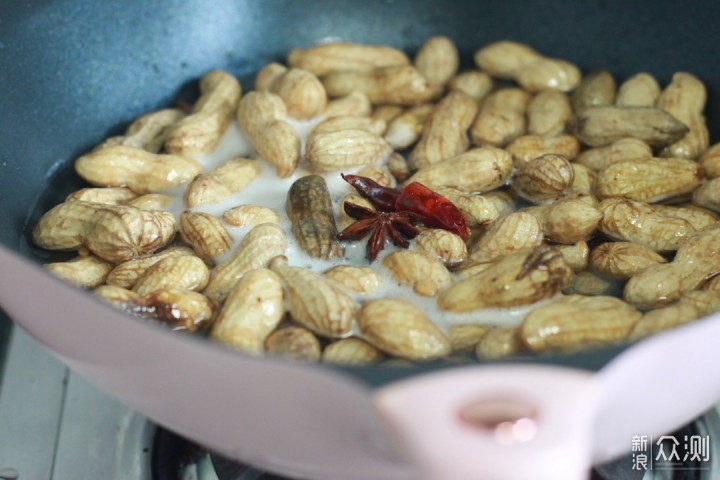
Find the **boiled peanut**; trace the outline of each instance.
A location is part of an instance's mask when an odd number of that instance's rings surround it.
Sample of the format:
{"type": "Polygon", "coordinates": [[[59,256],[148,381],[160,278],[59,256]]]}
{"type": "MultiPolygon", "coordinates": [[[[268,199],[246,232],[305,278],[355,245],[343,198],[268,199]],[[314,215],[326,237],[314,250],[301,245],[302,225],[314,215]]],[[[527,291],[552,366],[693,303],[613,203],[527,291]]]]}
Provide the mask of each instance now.
{"type": "Polygon", "coordinates": [[[531,97],[526,91],[516,88],[505,88],[489,94],[482,102],[470,130],[472,137],[476,144],[481,145],[502,146],[525,133],[527,123],[524,115],[531,97]]]}
{"type": "Polygon", "coordinates": [[[672,262],[649,267],[632,276],[624,288],[624,299],[639,308],[654,308],[671,302],[679,298],[682,293],[698,288],[704,280],[720,270],[720,225],[713,225],[695,233],[682,242],[672,262]]]}
{"type": "Polygon", "coordinates": [[[574,132],[580,141],[592,147],[604,146],[621,139],[629,137],[635,138],[643,141],[653,148],[660,148],[673,143],[686,135],[689,129],[686,125],[664,110],[658,108],[644,107],[599,106],[586,109],[577,116],[574,123],[574,132]]]}
{"type": "Polygon", "coordinates": [[[522,212],[531,214],[541,222],[544,235],[551,240],[561,243],[572,243],[589,239],[596,229],[602,218],[602,213],[596,208],[588,204],[579,198],[571,198],[546,205],[531,207],[522,210],[522,212]]]}
{"type": "Polygon", "coordinates": [[[370,101],[366,94],[358,91],[355,91],[345,96],[335,99],[328,102],[326,107],[322,114],[322,118],[330,118],[338,116],[345,116],[349,115],[358,116],[370,116],[372,108],[370,101]]]}
{"type": "Polygon", "coordinates": [[[607,146],[594,148],[586,150],[580,153],[575,161],[588,167],[593,170],[598,171],[602,170],[612,164],[627,160],[643,160],[652,158],[652,150],[644,141],[633,138],[625,138],[616,141],[607,146]]]}
{"type": "Polygon", "coordinates": [[[615,297],[603,296],[590,297],[579,295],[569,295],[537,308],[528,314],[521,325],[520,334],[523,341],[531,351],[538,352],[550,349],[569,348],[576,349],[580,347],[614,343],[624,339],[633,327],[640,319],[642,314],[630,305],[615,297]]]}
{"type": "Polygon", "coordinates": [[[448,82],[457,71],[459,63],[459,56],[457,48],[453,41],[446,37],[442,36],[435,36],[429,38],[421,47],[415,58],[414,65],[419,72],[428,79],[436,96],[440,95],[448,82]]]}
{"type": "Polygon", "coordinates": [[[74,201],[82,201],[112,205],[125,204],[138,196],[133,191],[125,187],[102,187],[100,188],[83,188],[72,193],[66,197],[65,202],[74,201]]]}
{"type": "Polygon", "coordinates": [[[296,48],[290,51],[287,58],[288,64],[292,67],[302,68],[318,75],[324,75],[336,71],[358,70],[364,71],[370,68],[398,65],[405,65],[409,63],[407,56],[401,51],[392,47],[338,42],[331,42],[303,49],[296,48]]]}
{"type": "Polygon", "coordinates": [[[287,196],[286,209],[289,218],[292,223],[292,231],[300,247],[311,256],[317,258],[336,258],[344,254],[344,247],[340,244],[332,208],[332,201],[324,178],[318,175],[309,175],[298,179],[291,186],[287,196]]]}
{"type": "Polygon", "coordinates": [[[263,353],[265,340],[276,327],[284,316],[285,312],[283,296],[283,288],[279,277],[273,272],[267,269],[262,268],[249,272],[241,278],[231,291],[224,303],[215,321],[210,336],[214,339],[239,349],[253,353],[263,353]]]}
{"type": "Polygon", "coordinates": [[[578,68],[569,62],[544,57],[532,48],[520,43],[508,41],[501,41],[486,46],[475,53],[475,62],[481,69],[496,77],[514,79],[524,88],[530,91],[538,91],[549,88],[553,88],[563,91],[569,91],[574,89],[580,81],[580,72],[578,68]]]}
{"type": "Polygon", "coordinates": [[[287,109],[281,97],[266,91],[261,92],[255,91],[247,94],[239,102],[236,114],[239,125],[247,134],[253,147],[258,155],[274,167],[278,176],[284,178],[290,176],[294,170],[300,158],[301,148],[301,142],[296,129],[286,122],[287,109]]]}
{"type": "Polygon", "coordinates": [[[438,298],[438,306],[443,310],[457,312],[467,312],[485,308],[498,307],[502,308],[530,304],[540,300],[552,297],[569,284],[573,273],[561,254],[546,246],[539,246],[529,252],[523,251],[505,256],[483,271],[475,275],[456,282],[442,292],[438,298]]]}
{"type": "Polygon", "coordinates": [[[501,149],[490,147],[473,148],[466,152],[448,159],[442,162],[420,168],[406,183],[414,182],[441,187],[450,187],[466,192],[482,192],[495,189],[504,184],[512,171],[512,160],[509,154],[501,149]]]}
{"type": "Polygon", "coordinates": [[[308,141],[306,148],[305,158],[316,172],[324,172],[341,171],[350,167],[366,165],[377,164],[391,153],[392,149],[388,143],[381,137],[365,130],[355,129],[349,129],[340,131],[319,133],[312,136],[308,141]]]}
{"type": "Polygon", "coordinates": [[[312,72],[298,68],[291,68],[274,77],[268,88],[270,92],[274,93],[284,100],[288,115],[293,118],[306,120],[316,117],[325,109],[327,102],[327,95],[321,82],[312,72]]]}
{"type": "Polygon", "coordinates": [[[627,160],[611,164],[599,172],[595,184],[594,191],[600,199],[615,197],[622,197],[632,200],[651,203],[669,199],[687,196],[700,185],[704,175],[701,169],[696,162],[679,158],[670,158],[660,159],[653,158],[637,160],[627,160]]]}
{"type": "Polygon", "coordinates": [[[450,342],[446,335],[417,307],[404,300],[388,298],[368,302],[360,310],[358,314],[358,321],[363,337],[369,342],[381,350],[392,355],[413,360],[430,360],[447,355],[450,351],[450,342]]]}
{"type": "Polygon", "coordinates": [[[474,350],[476,346],[494,327],[489,325],[477,324],[469,324],[465,325],[454,325],[450,327],[449,332],[452,353],[464,353],[474,350]]]}
{"type": "Polygon", "coordinates": [[[220,303],[225,300],[239,278],[251,270],[265,267],[271,259],[284,253],[287,247],[286,237],[282,229],[273,224],[262,224],[253,228],[242,240],[229,259],[215,267],[211,273],[208,285],[204,292],[211,300],[220,303]]]}
{"type": "Polygon", "coordinates": [[[553,154],[546,154],[529,161],[518,170],[512,184],[514,191],[521,197],[533,203],[545,203],[559,200],[568,196],[572,193],[572,188],[574,180],[574,171],[568,159],[561,155],[553,154]]]}
{"type": "Polygon", "coordinates": [[[656,79],[649,74],[643,72],[630,77],[621,84],[618,90],[615,103],[619,106],[633,106],[650,107],[654,106],[657,98],[660,93],[660,87],[656,79]]]}
{"type": "Polygon", "coordinates": [[[383,357],[382,352],[364,340],[353,337],[338,340],[327,345],[322,353],[322,362],[344,365],[367,365],[379,362],[383,357]]]}
{"type": "Polygon", "coordinates": [[[354,91],[364,92],[373,104],[393,104],[409,106],[425,103],[433,97],[433,88],[429,81],[415,68],[409,65],[400,65],[396,66],[379,67],[371,71],[339,71],[327,74],[321,80],[329,97],[339,97],[347,95],[354,91]]]}
{"type": "Polygon", "coordinates": [[[658,252],[666,252],[676,250],[682,242],[686,238],[695,231],[694,227],[684,219],[656,212],[650,204],[619,198],[611,198],[602,201],[597,208],[603,213],[603,217],[599,224],[599,229],[604,233],[614,239],[633,242],[646,246],[658,252]]]}
{"type": "Polygon", "coordinates": [[[699,162],[709,178],[715,178],[720,176],[720,143],[717,143],[707,149],[699,158],[699,162]]]}
{"type": "Polygon", "coordinates": [[[260,173],[260,166],[256,160],[241,158],[236,158],[227,161],[210,172],[196,176],[185,190],[185,202],[188,208],[219,202],[235,194],[251,183],[260,173]]]}
{"type": "Polygon", "coordinates": [[[186,113],[179,109],[163,109],[158,111],[152,112],[144,115],[135,120],[126,130],[125,135],[108,138],[95,148],[95,150],[116,145],[123,145],[137,148],[141,148],[152,153],[156,153],[160,151],[170,131],[174,124],[184,118],[186,113]]]}
{"type": "Polygon", "coordinates": [[[356,310],[355,304],[351,297],[342,291],[327,279],[321,275],[300,267],[288,266],[286,257],[276,257],[270,264],[270,269],[279,275],[286,285],[288,309],[294,321],[322,336],[335,337],[341,337],[347,335],[350,331],[356,310]]]}
{"type": "Polygon", "coordinates": [[[589,262],[592,269],[602,274],[616,278],[623,279],[628,278],[637,273],[649,267],[667,262],[666,259],[648,247],[636,243],[628,242],[606,242],[594,248],[590,254],[589,262]]]}
{"type": "Polygon", "coordinates": [[[207,327],[212,321],[214,312],[212,303],[202,294],[189,290],[174,288],[164,288],[153,292],[140,299],[139,304],[141,308],[140,313],[163,321],[169,324],[175,330],[194,332],[207,327]]]}
{"type": "Polygon", "coordinates": [[[44,265],[45,269],[54,275],[81,288],[93,288],[102,285],[110,272],[113,268],[113,264],[93,255],[85,256],[80,256],[64,262],[55,262],[44,265]]]}
{"type": "Polygon", "coordinates": [[[127,187],[136,193],[144,193],[161,191],[171,189],[187,182],[203,171],[198,162],[188,157],[178,155],[160,154],[154,154],[141,149],[122,145],[118,145],[101,149],[80,157],[75,162],[75,170],[84,179],[93,185],[116,187],[127,187]]]}
{"type": "Polygon", "coordinates": [[[558,135],[564,132],[569,121],[572,115],[572,109],[568,95],[557,90],[549,89],[541,91],[530,100],[527,109],[527,115],[528,121],[527,128],[529,133],[533,135],[546,136],[551,136],[558,135]]]}
{"type": "Polygon", "coordinates": [[[690,322],[720,309],[720,293],[712,291],[694,291],[683,293],[676,303],[646,313],[629,334],[629,340],[635,341],[653,334],[690,322]]]}
{"type": "Polygon", "coordinates": [[[359,294],[366,294],[374,292],[382,285],[382,278],[376,271],[369,267],[363,267],[351,265],[338,265],[324,272],[324,276],[331,280],[334,283],[346,289],[359,294]]]}
{"type": "Polygon", "coordinates": [[[569,160],[574,159],[580,150],[580,145],[575,137],[568,135],[558,135],[553,137],[534,135],[525,135],[515,139],[507,146],[505,150],[512,155],[515,165],[519,167],[541,156],[548,154],[554,154],[563,156],[569,160]]]}
{"type": "Polygon", "coordinates": [[[33,242],[42,248],[57,250],[71,250],[86,246],[95,254],[104,259],[115,263],[150,254],[171,241],[175,234],[175,220],[171,213],[159,211],[151,212],[123,205],[106,205],[77,201],[73,201],[60,204],[49,211],[40,219],[33,232],[33,242]]]}
{"type": "Polygon", "coordinates": [[[167,257],[150,266],[143,275],[139,277],[131,289],[137,293],[144,296],[159,290],[170,288],[174,288],[198,291],[203,290],[208,283],[209,273],[207,266],[199,257],[192,255],[176,255],[167,257]]]}
{"type": "Polygon", "coordinates": [[[692,196],[692,200],[694,204],[711,210],[715,212],[720,212],[720,178],[715,178],[702,185],[693,192],[692,196]]]}
{"type": "Polygon", "coordinates": [[[408,250],[400,250],[389,254],[382,261],[383,266],[388,269],[395,279],[404,284],[410,284],[417,295],[426,296],[433,296],[453,282],[450,274],[443,264],[435,257],[427,253],[408,250]]]}
{"type": "Polygon", "coordinates": [[[251,204],[243,204],[227,210],[223,213],[222,217],[225,222],[233,226],[255,226],[264,223],[279,223],[282,218],[279,213],[267,207],[251,204]]]}
{"type": "Polygon", "coordinates": [[[519,333],[519,327],[515,326],[509,326],[494,329],[488,332],[478,343],[475,349],[475,353],[478,359],[494,359],[511,356],[521,352],[524,348],[519,333]]]}
{"type": "Polygon", "coordinates": [[[468,256],[467,247],[461,237],[445,230],[439,229],[428,229],[421,232],[419,236],[415,239],[415,244],[418,249],[438,258],[446,265],[450,265],[462,262],[468,256]]]}
{"type": "Polygon", "coordinates": [[[170,153],[184,155],[196,155],[208,153],[215,149],[223,134],[231,123],[233,114],[242,93],[241,87],[236,78],[227,72],[220,70],[214,70],[204,75],[200,82],[201,96],[194,106],[191,114],[174,124],[168,133],[164,148],[170,153]]]}
{"type": "Polygon", "coordinates": [[[498,219],[492,223],[485,233],[472,248],[468,260],[469,265],[488,262],[516,251],[539,246],[542,242],[544,237],[542,224],[533,215],[523,212],[514,212],[498,219]]]}
{"type": "Polygon", "coordinates": [[[467,131],[473,121],[478,110],[476,102],[469,96],[459,91],[452,91],[437,103],[427,120],[423,128],[420,140],[410,154],[409,161],[416,168],[420,168],[443,161],[465,152],[469,146],[469,141],[467,137],[467,131]]]}
{"type": "Polygon", "coordinates": [[[109,285],[127,288],[131,288],[140,277],[154,264],[170,256],[189,255],[193,255],[194,251],[190,248],[186,247],[171,247],[152,255],[129,260],[118,265],[109,273],[105,281],[109,285]]]}
{"type": "Polygon", "coordinates": [[[321,354],[321,347],[318,339],[311,331],[305,328],[296,326],[288,326],[276,330],[268,336],[265,342],[267,353],[284,357],[295,360],[300,360],[308,362],[316,362],[320,360],[321,354]]]}
{"type": "Polygon", "coordinates": [[[589,107],[612,105],[615,101],[617,86],[614,78],[611,73],[606,70],[599,70],[590,73],[583,77],[577,88],[573,91],[572,98],[572,106],[575,112],[578,113],[589,107]]]}
{"type": "Polygon", "coordinates": [[[207,261],[212,261],[229,250],[232,244],[232,238],[227,230],[220,220],[216,217],[207,213],[186,211],[181,214],[180,219],[180,232],[184,240],[189,243],[200,257],[207,261]]]}
{"type": "Polygon", "coordinates": [[[487,73],[476,70],[471,70],[456,75],[450,79],[448,86],[451,90],[458,90],[472,97],[476,102],[480,102],[493,88],[493,80],[487,73]]]}
{"type": "Polygon", "coordinates": [[[420,138],[427,119],[433,111],[435,106],[429,103],[410,108],[396,117],[388,124],[387,129],[384,135],[385,140],[395,149],[399,150],[407,148],[414,144],[420,138]]]}
{"type": "Polygon", "coordinates": [[[709,147],[709,134],[703,113],[707,96],[706,89],[703,83],[694,75],[684,72],[678,72],[673,75],[671,83],[661,92],[656,101],[656,106],[668,112],[689,127],[689,132],[678,141],[664,148],[659,154],[663,157],[677,157],[695,159],[709,147]]]}

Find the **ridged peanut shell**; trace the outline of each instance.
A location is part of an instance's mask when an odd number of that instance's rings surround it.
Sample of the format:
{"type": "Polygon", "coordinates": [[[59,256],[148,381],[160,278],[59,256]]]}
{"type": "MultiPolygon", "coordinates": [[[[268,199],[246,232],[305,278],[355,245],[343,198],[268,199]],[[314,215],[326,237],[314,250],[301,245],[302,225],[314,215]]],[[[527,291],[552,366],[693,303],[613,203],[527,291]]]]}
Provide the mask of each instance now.
{"type": "Polygon", "coordinates": [[[105,282],[110,285],[127,288],[131,288],[140,277],[154,264],[170,256],[189,255],[193,255],[194,251],[190,248],[186,247],[171,247],[149,256],[134,259],[121,263],[114,267],[107,277],[105,282]]]}
{"type": "Polygon", "coordinates": [[[317,75],[324,75],[334,71],[363,70],[386,66],[409,64],[409,60],[403,52],[395,48],[381,45],[369,45],[341,42],[331,42],[302,49],[298,48],[291,50],[286,60],[290,66],[304,69],[312,72],[317,75]]]}
{"type": "Polygon", "coordinates": [[[326,363],[345,365],[367,365],[374,364],[380,361],[384,356],[381,351],[367,342],[361,339],[353,337],[349,337],[332,342],[324,348],[322,355],[322,361],[326,363]]]}
{"type": "Polygon", "coordinates": [[[204,292],[210,299],[219,303],[225,300],[239,278],[251,270],[266,267],[269,261],[273,258],[284,253],[287,247],[286,237],[282,229],[275,224],[262,224],[255,227],[244,237],[229,259],[215,267],[211,273],[210,280],[204,292]]]}
{"type": "Polygon", "coordinates": [[[557,252],[546,246],[541,246],[529,251],[519,252],[505,256],[480,273],[456,282],[442,292],[438,298],[438,305],[441,310],[456,312],[468,312],[484,308],[498,307],[502,308],[530,304],[540,300],[552,297],[568,285],[572,276],[572,271],[565,261],[561,253],[557,252]]]}
{"type": "Polygon", "coordinates": [[[720,271],[720,226],[712,225],[692,235],[681,244],[672,262],[653,266],[643,270],[630,278],[626,285],[623,292],[625,300],[639,308],[655,308],[671,302],[679,298],[682,293],[696,289],[710,276],[720,271]]]}
{"type": "Polygon", "coordinates": [[[350,265],[338,265],[326,271],[323,275],[336,285],[358,294],[368,294],[377,291],[380,287],[382,283],[382,278],[373,268],[350,265]]]}
{"type": "Polygon", "coordinates": [[[93,255],[77,257],[63,262],[55,262],[44,265],[45,269],[54,275],[72,284],[82,288],[94,288],[104,283],[108,275],[113,268],[113,264],[93,255]]]}
{"type": "Polygon", "coordinates": [[[446,335],[417,307],[408,301],[390,298],[369,301],[358,311],[358,321],[363,337],[374,346],[387,353],[395,356],[412,360],[431,360],[447,355],[450,351],[450,342],[446,335]]]}
{"type": "Polygon", "coordinates": [[[119,145],[95,151],[80,157],[75,162],[75,170],[83,179],[94,185],[113,187],[127,187],[137,194],[168,190],[183,184],[191,180],[203,170],[201,165],[193,159],[185,156],[168,154],[154,154],[138,148],[119,145]]]}
{"type": "Polygon", "coordinates": [[[294,321],[320,335],[330,337],[341,337],[347,335],[350,331],[356,310],[353,299],[321,275],[301,267],[289,266],[285,257],[278,257],[271,262],[270,269],[279,275],[285,284],[288,296],[287,301],[289,311],[294,321]]]}
{"type": "Polygon", "coordinates": [[[628,160],[611,164],[599,172],[595,184],[594,191],[600,199],[615,197],[621,197],[637,201],[652,203],[689,194],[698,187],[704,178],[704,174],[696,162],[678,158],[628,160]]]}
{"type": "Polygon", "coordinates": [[[667,263],[666,259],[650,248],[636,243],[628,242],[606,242],[595,247],[590,254],[589,261],[590,267],[595,271],[607,276],[621,279],[628,278],[637,273],[645,269],[658,264],[667,263]]]}
{"type": "Polygon", "coordinates": [[[383,266],[388,269],[394,278],[402,284],[410,284],[417,295],[426,296],[433,296],[453,282],[449,272],[440,260],[436,257],[424,252],[409,250],[398,250],[387,255],[382,261],[383,266]]]}
{"type": "Polygon", "coordinates": [[[234,76],[222,70],[213,70],[205,75],[200,82],[201,96],[193,107],[192,113],[175,124],[168,133],[164,148],[171,153],[191,156],[203,154],[213,151],[220,141],[222,136],[231,123],[235,109],[242,93],[241,85],[234,76]]]}
{"type": "Polygon", "coordinates": [[[644,245],[658,252],[669,252],[677,249],[680,245],[695,229],[689,222],[681,218],[671,216],[655,211],[650,204],[619,198],[611,198],[602,201],[597,208],[604,214],[598,228],[613,239],[632,242],[644,245]]]}
{"type": "Polygon", "coordinates": [[[184,240],[188,242],[199,256],[208,261],[212,261],[229,250],[233,242],[232,237],[219,219],[213,215],[203,212],[198,212],[184,211],[180,217],[180,232],[184,240]]]}
{"type": "Polygon", "coordinates": [[[482,147],[473,149],[439,163],[432,164],[419,169],[406,183],[417,182],[427,185],[455,188],[464,192],[482,192],[495,189],[504,184],[512,171],[512,160],[509,154],[503,150],[491,147],[482,147]]]}
{"type": "Polygon", "coordinates": [[[227,161],[210,172],[196,176],[185,190],[185,203],[188,208],[219,202],[237,193],[253,181],[260,174],[261,168],[256,160],[243,158],[236,158],[227,161]]]}
{"type": "Polygon", "coordinates": [[[598,296],[568,295],[550,303],[536,308],[526,316],[521,326],[520,334],[523,341],[531,351],[536,352],[558,349],[575,349],[587,346],[610,344],[624,339],[633,327],[640,319],[642,314],[634,308],[621,300],[611,296],[598,296]]]}
{"type": "Polygon", "coordinates": [[[341,171],[352,167],[375,164],[379,162],[391,153],[391,148],[382,137],[364,130],[353,129],[315,134],[307,141],[305,158],[316,172],[324,172],[341,171]]]}
{"type": "Polygon", "coordinates": [[[237,283],[228,296],[214,322],[210,335],[213,339],[248,352],[259,354],[263,352],[265,340],[278,325],[285,314],[283,287],[280,278],[272,271],[263,268],[248,272],[237,283]]]}
{"type": "Polygon", "coordinates": [[[409,160],[411,164],[418,168],[441,162],[465,152],[469,146],[467,131],[474,119],[478,110],[477,103],[469,96],[459,91],[452,91],[436,104],[422,128],[422,135],[419,142],[412,151],[409,160]]]}

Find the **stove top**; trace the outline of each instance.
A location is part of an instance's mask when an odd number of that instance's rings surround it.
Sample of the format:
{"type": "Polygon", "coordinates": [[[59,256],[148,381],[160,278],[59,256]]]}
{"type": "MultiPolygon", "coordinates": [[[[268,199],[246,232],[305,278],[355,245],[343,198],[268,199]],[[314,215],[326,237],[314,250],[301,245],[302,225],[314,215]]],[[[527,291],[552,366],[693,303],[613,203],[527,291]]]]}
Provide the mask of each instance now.
{"type": "MultiPolygon", "coordinates": [[[[24,332],[16,327],[10,329],[8,342],[3,342],[0,334],[0,480],[96,480],[100,478],[107,480],[290,480],[245,465],[241,465],[206,451],[201,447],[157,426],[141,415],[128,409],[67,369],[24,332]],[[1,354],[3,343],[7,344],[3,363],[1,354]]],[[[639,449],[641,437],[631,439],[634,452],[626,458],[598,468],[593,472],[592,480],[704,480],[720,478],[720,405],[681,430],[670,434],[663,445],[668,452],[673,447],[672,443],[709,438],[707,455],[671,464],[653,461],[661,445],[656,439],[645,439],[644,450],[639,449]],[[638,460],[650,453],[650,468],[640,472],[638,460]]]]}

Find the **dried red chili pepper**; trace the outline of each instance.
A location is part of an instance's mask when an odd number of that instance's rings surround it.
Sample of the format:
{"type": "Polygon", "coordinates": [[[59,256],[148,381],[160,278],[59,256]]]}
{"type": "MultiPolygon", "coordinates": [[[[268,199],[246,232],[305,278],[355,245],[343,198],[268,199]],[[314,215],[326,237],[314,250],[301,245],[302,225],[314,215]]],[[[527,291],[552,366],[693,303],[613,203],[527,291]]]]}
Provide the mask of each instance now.
{"type": "Polygon", "coordinates": [[[344,240],[360,240],[369,233],[371,234],[367,247],[367,258],[371,261],[375,259],[384,246],[386,233],[394,244],[403,248],[408,248],[409,240],[420,234],[415,224],[422,223],[429,228],[441,228],[456,234],[465,239],[470,233],[465,217],[455,205],[446,198],[417,182],[410,183],[400,191],[382,186],[368,178],[355,175],[343,175],[342,178],[352,185],[362,196],[370,201],[379,211],[375,211],[349,202],[344,203],[344,210],[349,216],[358,220],[340,233],[337,239],[344,240]]]}
{"type": "Polygon", "coordinates": [[[452,202],[416,181],[403,188],[395,204],[396,211],[416,213],[421,219],[424,225],[431,228],[440,228],[456,234],[465,240],[471,231],[467,226],[465,217],[462,213],[452,202]]]}
{"type": "Polygon", "coordinates": [[[356,175],[349,175],[341,174],[342,178],[353,186],[360,195],[367,199],[379,210],[385,212],[391,212],[396,210],[395,205],[397,200],[400,195],[399,191],[381,185],[369,178],[356,175]]]}

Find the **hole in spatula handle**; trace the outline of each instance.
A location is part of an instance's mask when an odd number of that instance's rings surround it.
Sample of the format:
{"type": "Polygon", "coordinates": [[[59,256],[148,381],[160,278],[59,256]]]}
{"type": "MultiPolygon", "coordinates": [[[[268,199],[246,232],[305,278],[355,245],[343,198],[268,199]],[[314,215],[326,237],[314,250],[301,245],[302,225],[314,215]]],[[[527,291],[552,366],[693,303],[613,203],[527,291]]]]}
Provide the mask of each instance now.
{"type": "Polygon", "coordinates": [[[462,408],[459,413],[460,418],[464,423],[477,428],[493,432],[497,441],[502,444],[522,443],[531,440],[537,432],[537,413],[534,407],[524,402],[507,398],[489,398],[479,400],[469,404],[462,408]]]}

